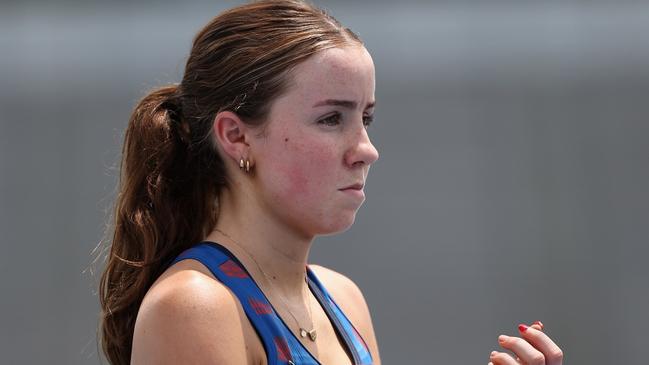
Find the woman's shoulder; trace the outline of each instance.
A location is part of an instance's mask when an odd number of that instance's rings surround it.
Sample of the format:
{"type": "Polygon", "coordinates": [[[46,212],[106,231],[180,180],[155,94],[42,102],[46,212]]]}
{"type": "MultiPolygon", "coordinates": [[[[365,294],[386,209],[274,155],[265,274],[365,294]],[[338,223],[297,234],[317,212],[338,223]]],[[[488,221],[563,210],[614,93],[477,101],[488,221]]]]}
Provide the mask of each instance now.
{"type": "Polygon", "coordinates": [[[138,311],[133,339],[132,364],[147,363],[202,363],[241,364],[251,362],[246,357],[246,343],[241,318],[241,310],[236,298],[226,286],[211,277],[203,266],[193,260],[183,260],[170,268],[161,275],[147,292],[138,311]]]}
{"type": "Polygon", "coordinates": [[[225,285],[211,277],[207,268],[195,260],[188,259],[179,262],[167,269],[153,284],[147,292],[142,302],[138,316],[147,314],[149,310],[171,309],[176,310],[182,309],[188,306],[197,310],[232,310],[232,304],[236,304],[235,298],[225,285]]]}
{"type": "Polygon", "coordinates": [[[337,304],[368,344],[375,364],[380,364],[377,342],[368,305],[360,288],[354,281],[345,275],[334,270],[320,265],[310,264],[308,266],[314,273],[327,290],[337,304]]]}

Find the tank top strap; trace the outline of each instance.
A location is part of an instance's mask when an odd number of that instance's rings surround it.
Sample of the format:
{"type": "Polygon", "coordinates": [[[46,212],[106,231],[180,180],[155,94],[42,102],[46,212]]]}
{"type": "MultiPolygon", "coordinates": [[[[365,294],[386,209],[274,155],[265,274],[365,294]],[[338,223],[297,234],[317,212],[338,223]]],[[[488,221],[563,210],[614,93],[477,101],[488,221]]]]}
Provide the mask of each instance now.
{"type": "Polygon", "coordinates": [[[369,365],[373,364],[373,360],[371,354],[367,345],[363,338],[331,296],[323,284],[319,280],[313,271],[307,266],[307,273],[311,290],[316,296],[330,319],[348,345],[354,359],[354,363],[358,365],[369,365]]]}
{"type": "Polygon", "coordinates": [[[262,341],[265,349],[269,365],[321,365],[296,338],[276,312],[240,261],[226,248],[214,242],[202,242],[183,252],[172,261],[170,266],[182,260],[189,259],[197,260],[207,267],[216,278],[234,292],[243,308],[245,313],[262,341]]]}

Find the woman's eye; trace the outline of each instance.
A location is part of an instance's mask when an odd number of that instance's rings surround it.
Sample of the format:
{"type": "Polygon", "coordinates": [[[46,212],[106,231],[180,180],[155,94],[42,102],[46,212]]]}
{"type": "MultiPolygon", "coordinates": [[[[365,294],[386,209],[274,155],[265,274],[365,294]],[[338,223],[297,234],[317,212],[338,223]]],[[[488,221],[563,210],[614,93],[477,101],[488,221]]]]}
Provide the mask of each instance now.
{"type": "MultiPolygon", "coordinates": [[[[318,124],[323,124],[331,127],[340,125],[342,122],[342,115],[339,113],[337,113],[322,119],[318,121],[318,124]]],[[[368,128],[370,124],[374,121],[374,116],[372,115],[364,115],[362,119],[363,124],[365,128],[368,128]]]]}
{"type": "Polygon", "coordinates": [[[318,121],[319,124],[323,124],[329,126],[335,126],[340,124],[341,115],[337,113],[322,119],[318,121]]]}
{"type": "Polygon", "coordinates": [[[368,128],[370,124],[374,121],[374,116],[372,115],[367,115],[363,116],[363,123],[366,129],[367,128],[368,128]]]}

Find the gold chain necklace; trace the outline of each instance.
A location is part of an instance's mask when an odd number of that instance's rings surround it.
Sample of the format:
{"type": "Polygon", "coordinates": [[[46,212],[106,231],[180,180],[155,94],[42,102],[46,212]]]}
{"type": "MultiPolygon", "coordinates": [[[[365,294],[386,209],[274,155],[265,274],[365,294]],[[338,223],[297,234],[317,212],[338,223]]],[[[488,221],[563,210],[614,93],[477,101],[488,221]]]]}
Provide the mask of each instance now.
{"type": "MultiPolygon", "coordinates": [[[[241,245],[235,240],[231,236],[217,228],[214,228],[214,231],[218,232],[232,241],[235,245],[243,250],[253,261],[261,273],[265,276],[265,280],[270,287],[274,287],[272,284],[272,279],[265,272],[260,266],[252,254],[251,254],[241,245]]],[[[277,293],[280,299],[281,299],[290,315],[292,316],[296,323],[299,328],[300,336],[304,338],[308,337],[311,341],[315,341],[317,336],[316,329],[314,328],[309,331],[302,327],[297,319],[294,314],[290,311],[289,306],[281,294],[277,293]]],[[[309,299],[308,309],[309,313],[310,320],[312,324],[313,322],[310,301],[309,299]]],[[[305,275],[305,282],[308,286],[307,280],[305,275]]]]}

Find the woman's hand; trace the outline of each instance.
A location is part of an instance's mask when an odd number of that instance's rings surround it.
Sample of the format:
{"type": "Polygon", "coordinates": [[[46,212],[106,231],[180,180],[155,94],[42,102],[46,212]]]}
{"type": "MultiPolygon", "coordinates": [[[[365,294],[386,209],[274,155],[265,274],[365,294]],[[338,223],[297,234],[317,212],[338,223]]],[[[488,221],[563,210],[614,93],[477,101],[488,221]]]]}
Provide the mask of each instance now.
{"type": "Polygon", "coordinates": [[[542,332],[543,326],[542,322],[536,321],[530,326],[522,324],[518,326],[521,337],[513,337],[502,335],[498,338],[499,345],[513,352],[517,357],[515,358],[507,353],[494,351],[491,353],[489,365],[562,365],[563,355],[562,351],[546,334],[542,332]]]}

